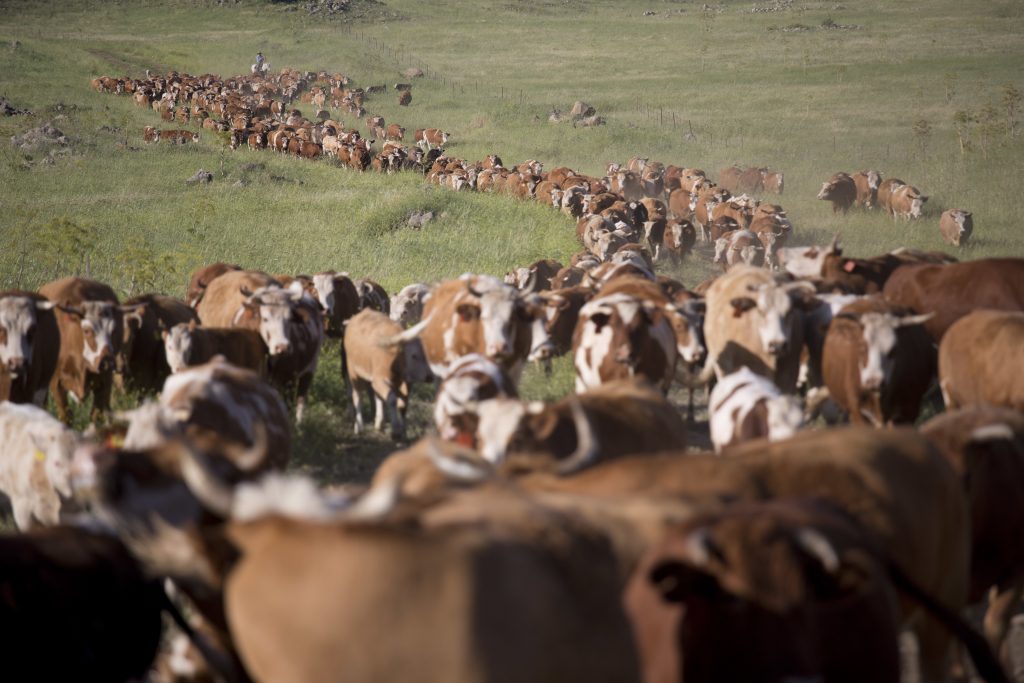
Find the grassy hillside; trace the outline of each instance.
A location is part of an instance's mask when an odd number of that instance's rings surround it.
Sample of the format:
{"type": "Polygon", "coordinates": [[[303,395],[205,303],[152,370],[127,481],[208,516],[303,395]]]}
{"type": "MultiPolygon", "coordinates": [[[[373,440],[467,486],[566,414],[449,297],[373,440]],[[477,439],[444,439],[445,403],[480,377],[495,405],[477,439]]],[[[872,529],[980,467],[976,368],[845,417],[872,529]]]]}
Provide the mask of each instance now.
{"type": "MultiPolygon", "coordinates": [[[[928,3],[730,2],[589,2],[578,0],[481,0],[477,2],[359,1],[353,17],[328,19],[307,14],[304,3],[264,2],[0,2],[0,95],[34,116],[0,117],[3,140],[50,121],[70,138],[70,146],[52,155],[0,143],[0,286],[35,287],[54,276],[86,270],[128,295],[154,289],[181,295],[188,273],[197,265],[223,259],[286,274],[336,268],[375,278],[389,289],[472,271],[498,273],[541,257],[566,258],[577,249],[569,219],[533,203],[441,190],[410,176],[383,177],[266,153],[230,152],[220,137],[206,132],[198,146],[144,146],[140,129],[162,122],[127,98],[93,92],[87,82],[95,75],[141,75],[145,68],[226,75],[244,72],[259,49],[272,66],[343,71],[361,85],[400,82],[402,68],[420,66],[428,77],[414,82],[412,107],[399,109],[393,92],[367,100],[367,110],[409,128],[438,126],[454,134],[449,152],[473,160],[497,152],[508,164],[530,158],[598,174],[607,162],[636,155],[704,168],[712,174],[729,163],[765,164],[786,171],[786,193],[780,200],[794,220],[797,243],[822,242],[839,230],[850,253],[867,255],[901,246],[942,249],[936,221],[942,209],[955,206],[974,211],[975,241],[958,256],[1024,255],[1015,199],[1024,168],[1020,110],[1006,86],[1024,90],[1024,5],[1008,0],[980,3],[937,0],[928,3]],[[814,199],[822,181],[836,171],[871,167],[914,184],[931,197],[923,221],[897,224],[876,212],[834,216],[828,204],[814,199]],[[546,123],[553,106],[565,111],[579,98],[595,106],[608,124],[593,130],[546,123]],[[409,212],[430,209],[439,217],[418,232],[404,226],[409,212]],[[200,167],[215,173],[213,184],[197,187],[183,182],[200,167]],[[967,148],[962,153],[955,125],[958,111],[967,148]]],[[[386,441],[352,440],[332,349],[315,384],[317,406],[300,436],[306,462],[328,477],[365,476],[386,441]]],[[[526,377],[528,396],[558,396],[569,388],[571,368],[563,360],[552,383],[537,374],[526,377]]],[[[711,272],[705,253],[673,273],[692,286],[711,272]]]]}

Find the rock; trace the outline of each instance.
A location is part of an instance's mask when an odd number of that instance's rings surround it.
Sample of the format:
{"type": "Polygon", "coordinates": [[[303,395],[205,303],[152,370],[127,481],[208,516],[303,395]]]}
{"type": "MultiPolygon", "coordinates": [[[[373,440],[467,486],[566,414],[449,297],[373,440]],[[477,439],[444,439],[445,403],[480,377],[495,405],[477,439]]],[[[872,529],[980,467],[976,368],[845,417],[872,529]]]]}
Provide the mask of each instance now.
{"type": "Polygon", "coordinates": [[[643,16],[647,17],[648,16],[653,16],[657,15],[655,11],[648,10],[643,12],[643,16]]]}
{"type": "Polygon", "coordinates": [[[31,115],[32,111],[17,109],[12,106],[6,98],[0,97],[0,114],[5,116],[26,115],[31,115]]]}
{"type": "Polygon", "coordinates": [[[597,113],[594,107],[582,101],[576,101],[573,106],[570,112],[570,116],[575,120],[593,116],[597,113]]]}
{"type": "Polygon", "coordinates": [[[413,211],[407,220],[408,226],[413,229],[421,229],[423,226],[434,218],[434,213],[431,211],[413,211]]]}
{"type": "Polygon", "coordinates": [[[549,123],[559,123],[564,122],[565,118],[561,111],[556,108],[549,113],[548,120],[549,123]]]}
{"type": "Polygon", "coordinates": [[[213,174],[205,169],[200,169],[185,182],[189,184],[206,183],[210,183],[213,179],[213,174]]]}
{"type": "Polygon", "coordinates": [[[57,146],[62,147],[70,145],[70,139],[61,131],[50,123],[45,123],[20,135],[11,136],[11,144],[25,151],[57,146]]]}
{"type": "Polygon", "coordinates": [[[265,170],[265,163],[254,162],[242,165],[239,170],[246,173],[255,172],[265,170]]]}
{"type": "Polygon", "coordinates": [[[241,188],[247,187],[250,183],[250,181],[246,179],[238,179],[233,185],[234,187],[241,188]]]}
{"type": "Polygon", "coordinates": [[[592,115],[580,119],[574,122],[574,126],[585,127],[592,127],[606,124],[605,120],[600,116],[596,115],[592,115]]]}
{"type": "Polygon", "coordinates": [[[402,72],[403,75],[409,78],[420,78],[424,76],[423,70],[418,68],[413,67],[407,69],[402,72]]]}

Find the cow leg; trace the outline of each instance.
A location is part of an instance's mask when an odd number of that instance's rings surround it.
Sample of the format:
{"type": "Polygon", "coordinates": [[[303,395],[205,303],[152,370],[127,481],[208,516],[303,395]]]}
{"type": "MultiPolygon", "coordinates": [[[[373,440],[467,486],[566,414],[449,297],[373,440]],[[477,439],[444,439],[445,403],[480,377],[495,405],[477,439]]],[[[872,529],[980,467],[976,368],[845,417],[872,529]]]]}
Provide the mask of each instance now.
{"type": "Polygon", "coordinates": [[[950,638],[946,629],[935,621],[921,614],[921,621],[913,628],[918,641],[921,679],[922,683],[941,683],[950,680],[950,638]]]}
{"type": "Polygon", "coordinates": [[[93,404],[90,414],[90,421],[94,423],[101,418],[105,419],[110,410],[110,401],[113,384],[112,373],[106,373],[102,375],[91,377],[87,377],[87,385],[92,384],[93,404]]]}
{"type": "Polygon", "coordinates": [[[394,440],[403,440],[405,437],[405,432],[404,419],[400,405],[400,400],[397,391],[393,390],[388,394],[386,402],[387,408],[390,414],[391,422],[391,438],[394,440]]]}
{"type": "Polygon", "coordinates": [[[51,387],[50,391],[53,396],[58,419],[62,422],[69,423],[68,404],[66,395],[56,375],[51,383],[51,387]]]}
{"type": "Polygon", "coordinates": [[[553,375],[552,359],[549,357],[541,359],[541,363],[544,371],[545,377],[549,378],[553,375]]]}
{"type": "Polygon", "coordinates": [[[374,391],[374,402],[375,406],[374,425],[374,429],[378,432],[382,430],[385,413],[385,406],[381,396],[374,391]]]}
{"type": "Polygon", "coordinates": [[[297,384],[296,407],[296,423],[301,424],[304,414],[307,400],[313,377],[313,372],[299,376],[297,384]]]}
{"type": "Polygon", "coordinates": [[[689,386],[688,391],[687,416],[687,421],[692,424],[694,422],[695,414],[695,389],[689,386]]]}
{"type": "Polygon", "coordinates": [[[361,400],[359,387],[360,383],[358,380],[353,380],[350,388],[352,401],[354,409],[355,415],[354,434],[359,435],[363,431],[364,425],[363,417],[361,409],[361,400]]]}
{"type": "Polygon", "coordinates": [[[984,617],[984,633],[993,650],[1003,663],[1009,673],[1013,671],[1013,665],[1009,645],[1006,638],[1010,628],[1011,620],[1019,605],[1024,589],[1024,579],[1019,579],[1008,585],[994,585],[989,594],[989,605],[984,617]]]}

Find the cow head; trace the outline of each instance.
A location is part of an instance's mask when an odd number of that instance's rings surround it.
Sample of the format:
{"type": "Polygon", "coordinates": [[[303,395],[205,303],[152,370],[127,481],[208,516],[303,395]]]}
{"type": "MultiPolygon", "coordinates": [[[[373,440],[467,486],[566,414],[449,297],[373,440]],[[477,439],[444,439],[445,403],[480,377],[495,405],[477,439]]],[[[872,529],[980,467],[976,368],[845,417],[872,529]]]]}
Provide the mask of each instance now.
{"type": "Polygon", "coordinates": [[[193,335],[196,325],[195,320],[188,323],[180,323],[172,327],[170,331],[164,331],[163,336],[167,363],[173,373],[181,372],[191,365],[193,346],[193,335]]]}
{"type": "Polygon", "coordinates": [[[870,189],[877,192],[880,185],[881,180],[881,176],[879,172],[874,170],[870,170],[865,172],[866,178],[867,176],[868,185],[870,189]]]}
{"type": "Polygon", "coordinates": [[[429,295],[429,286],[420,283],[416,283],[405,287],[397,294],[390,298],[390,318],[404,327],[408,327],[420,321],[423,311],[423,307],[429,295]]]}
{"type": "Polygon", "coordinates": [[[26,372],[32,361],[32,353],[36,330],[36,311],[52,310],[55,304],[48,301],[38,301],[24,296],[5,296],[0,299],[0,363],[12,378],[17,378],[21,373],[26,372]]]}
{"type": "Polygon", "coordinates": [[[475,447],[479,421],[477,410],[480,403],[494,399],[515,398],[516,392],[511,381],[501,368],[492,361],[479,354],[467,354],[454,363],[439,388],[434,410],[434,420],[439,433],[443,439],[458,442],[468,447],[475,447]]]}
{"type": "Polygon", "coordinates": [[[904,185],[899,191],[906,201],[906,207],[907,215],[912,218],[920,218],[922,215],[923,204],[929,200],[927,196],[922,195],[918,189],[912,186],[904,185]]]}
{"type": "Polygon", "coordinates": [[[609,379],[630,377],[634,375],[643,339],[654,327],[663,324],[665,313],[655,302],[643,300],[624,293],[617,293],[593,299],[581,308],[577,328],[578,341],[576,353],[577,379],[577,390],[600,385],[609,379]],[[619,369],[610,371],[606,361],[611,361],[619,369]],[[602,365],[606,371],[602,375],[602,365]]]}
{"type": "Polygon", "coordinates": [[[897,343],[897,330],[901,327],[921,324],[933,317],[932,313],[921,315],[900,317],[892,314],[870,312],[857,315],[842,313],[836,317],[854,319],[862,329],[863,346],[860,361],[859,377],[861,389],[868,392],[879,391],[891,381],[894,360],[892,353],[897,343]]]}
{"type": "Polygon", "coordinates": [[[265,343],[271,356],[288,353],[292,347],[288,328],[295,310],[295,306],[305,295],[301,282],[295,281],[286,289],[274,286],[262,287],[253,292],[243,304],[248,311],[259,317],[259,332],[265,343]]]}
{"type": "Polygon", "coordinates": [[[706,350],[703,335],[704,301],[691,301],[679,306],[669,305],[665,307],[667,318],[675,334],[677,352],[682,360],[692,367],[702,363],[706,355],[706,350]]]}
{"type": "Polygon", "coordinates": [[[951,216],[954,222],[957,226],[957,231],[952,240],[954,245],[961,246],[965,243],[970,236],[973,230],[972,213],[965,210],[955,209],[951,211],[951,216]]]}
{"type": "Polygon", "coordinates": [[[83,357],[89,370],[95,373],[103,373],[113,371],[115,367],[115,359],[123,341],[123,323],[122,314],[142,305],[120,307],[113,303],[102,301],[84,301],[76,307],[57,307],[72,320],[80,324],[83,338],[83,357]]]}
{"type": "Polygon", "coordinates": [[[467,283],[469,297],[463,297],[456,307],[457,316],[464,324],[478,320],[482,330],[484,343],[484,353],[488,358],[505,360],[510,358],[514,348],[517,318],[523,316],[516,290],[502,283],[494,278],[478,276],[467,283]]]}
{"type": "Polygon", "coordinates": [[[752,296],[737,297],[731,300],[734,317],[740,317],[750,311],[757,312],[756,327],[758,336],[764,351],[773,356],[779,356],[789,352],[794,305],[795,300],[804,308],[817,301],[814,298],[815,290],[812,284],[805,282],[794,282],[783,285],[768,283],[749,287],[752,296]]]}
{"type": "Polygon", "coordinates": [[[838,184],[834,181],[830,181],[823,183],[822,187],[817,196],[817,199],[822,200],[828,200],[832,198],[836,190],[838,184]]]}

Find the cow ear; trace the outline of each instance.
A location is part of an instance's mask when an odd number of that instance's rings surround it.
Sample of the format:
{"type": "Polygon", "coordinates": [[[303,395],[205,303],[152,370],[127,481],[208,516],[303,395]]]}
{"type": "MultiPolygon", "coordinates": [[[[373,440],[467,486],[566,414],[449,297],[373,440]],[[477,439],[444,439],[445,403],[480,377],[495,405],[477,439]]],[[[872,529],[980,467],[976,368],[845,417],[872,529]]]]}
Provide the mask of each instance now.
{"type": "Polygon", "coordinates": [[[756,307],[756,301],[749,297],[738,297],[731,300],[730,303],[733,309],[733,317],[736,318],[740,317],[743,313],[756,307]]]}
{"type": "Polygon", "coordinates": [[[648,574],[648,580],[666,603],[681,603],[686,601],[687,597],[697,594],[709,597],[721,592],[717,580],[712,576],[694,568],[676,559],[672,559],[660,563],[651,568],[648,574]]]}

